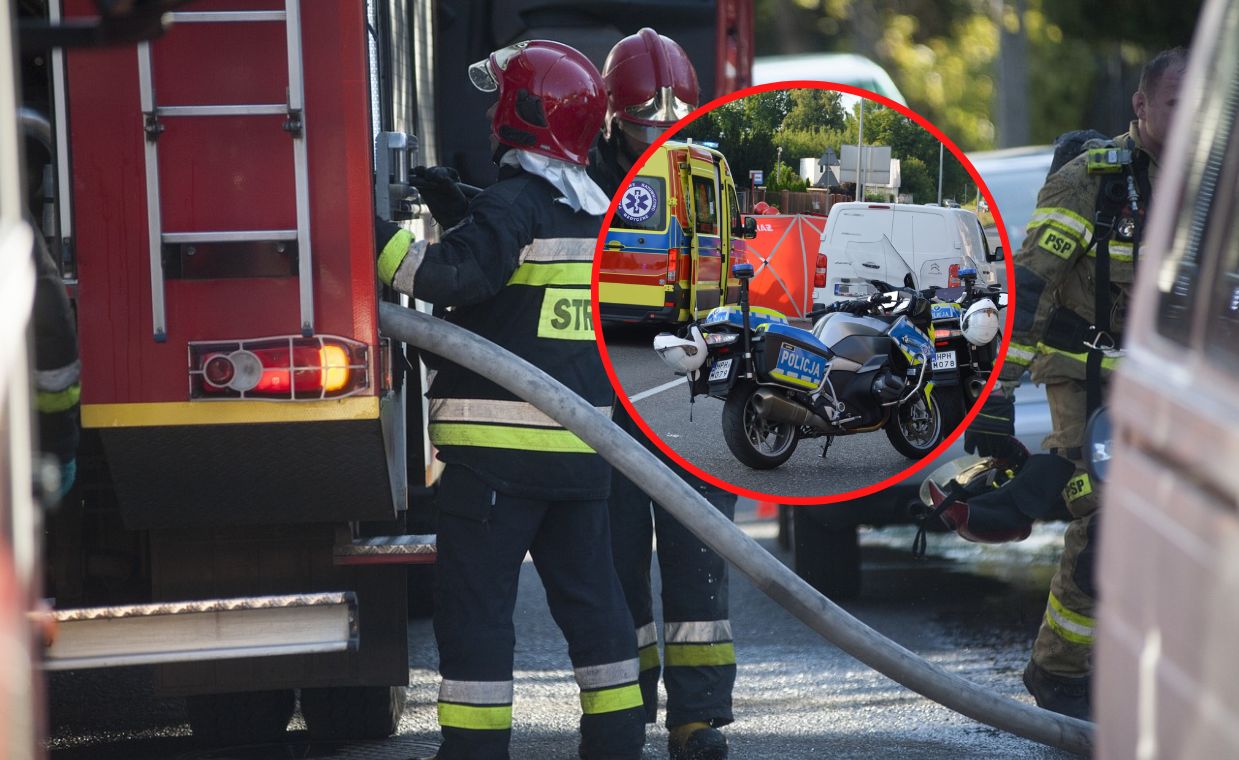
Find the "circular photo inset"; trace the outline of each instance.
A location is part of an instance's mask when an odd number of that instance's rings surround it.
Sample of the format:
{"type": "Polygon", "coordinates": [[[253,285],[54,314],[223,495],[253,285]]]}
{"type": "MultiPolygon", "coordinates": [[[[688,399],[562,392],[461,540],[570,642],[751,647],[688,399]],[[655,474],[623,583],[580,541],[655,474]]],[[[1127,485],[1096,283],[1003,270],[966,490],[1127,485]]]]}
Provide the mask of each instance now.
{"type": "Polygon", "coordinates": [[[935,128],[902,105],[865,91],[838,85],[801,82],[753,88],[697,111],[642,154],[616,193],[600,239],[594,294],[600,347],[619,398],[633,419],[669,457],[706,479],[740,494],[787,503],[837,502],[893,485],[949,446],[993,382],[1002,351],[1009,276],[1000,218],[987,188],[961,152],[935,128]]]}

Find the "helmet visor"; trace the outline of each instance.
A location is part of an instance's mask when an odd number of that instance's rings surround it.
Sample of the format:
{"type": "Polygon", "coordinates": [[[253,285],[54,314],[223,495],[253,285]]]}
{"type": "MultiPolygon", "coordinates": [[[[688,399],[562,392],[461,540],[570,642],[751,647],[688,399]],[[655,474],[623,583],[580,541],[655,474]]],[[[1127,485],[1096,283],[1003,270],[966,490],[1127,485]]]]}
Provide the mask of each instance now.
{"type": "Polygon", "coordinates": [[[468,71],[469,78],[474,87],[480,91],[489,93],[497,91],[498,87],[498,82],[495,76],[491,73],[489,58],[477,62],[469,66],[468,71]]]}
{"type": "Polygon", "coordinates": [[[492,65],[497,68],[499,72],[505,71],[510,61],[530,44],[526,41],[522,41],[493,52],[486,58],[471,65],[468,70],[471,83],[478,89],[484,92],[495,92],[498,88],[498,80],[492,65]]]}
{"type": "Polygon", "coordinates": [[[643,146],[650,146],[659,139],[671,124],[644,125],[618,119],[620,130],[631,140],[643,146]]]}
{"type": "Polygon", "coordinates": [[[623,119],[648,124],[660,123],[664,128],[688,115],[696,106],[677,97],[673,87],[660,87],[653,97],[646,101],[623,109],[623,119]]]}

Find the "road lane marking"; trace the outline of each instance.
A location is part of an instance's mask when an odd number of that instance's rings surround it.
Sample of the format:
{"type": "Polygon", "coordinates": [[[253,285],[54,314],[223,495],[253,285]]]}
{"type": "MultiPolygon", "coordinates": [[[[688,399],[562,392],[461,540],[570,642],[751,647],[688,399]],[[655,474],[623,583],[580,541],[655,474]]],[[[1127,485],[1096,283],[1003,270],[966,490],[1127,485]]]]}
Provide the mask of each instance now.
{"type": "Polygon", "coordinates": [[[656,387],[639,393],[630,397],[630,402],[635,403],[684,383],[688,380],[685,376],[656,387]]]}

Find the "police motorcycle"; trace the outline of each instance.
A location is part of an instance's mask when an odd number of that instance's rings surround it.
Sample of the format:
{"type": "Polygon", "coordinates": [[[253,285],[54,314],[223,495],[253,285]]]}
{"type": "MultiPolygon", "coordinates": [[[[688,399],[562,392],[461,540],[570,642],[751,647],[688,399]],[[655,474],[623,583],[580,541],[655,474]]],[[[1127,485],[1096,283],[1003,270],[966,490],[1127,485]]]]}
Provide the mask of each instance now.
{"type": "Polygon", "coordinates": [[[976,269],[965,268],[958,271],[963,285],[951,287],[927,289],[921,293],[931,301],[935,356],[932,367],[935,399],[941,410],[944,430],[949,432],[960,424],[985,387],[999,354],[1001,343],[999,309],[1007,305],[1007,295],[996,285],[978,284],[976,269]]]}
{"type": "Polygon", "coordinates": [[[895,288],[876,280],[868,282],[871,295],[809,315],[821,318],[811,331],[794,327],[778,311],[749,306],[748,281],[754,274],[752,265],[738,263],[732,270],[741,281],[739,305],[717,307],[702,320],[689,324],[680,337],[665,332],[655,338],[654,348],[667,365],[688,375],[691,399],[703,394],[723,400],[722,428],[725,442],[738,461],[755,469],[774,469],[790,458],[802,438],[825,438],[824,457],[835,436],[884,431],[895,448],[910,459],[925,456],[942,439],[942,420],[932,392],[933,343],[926,332],[930,324],[929,302],[914,289],[915,278],[893,248],[890,258],[904,274],[905,287],[895,288]]]}

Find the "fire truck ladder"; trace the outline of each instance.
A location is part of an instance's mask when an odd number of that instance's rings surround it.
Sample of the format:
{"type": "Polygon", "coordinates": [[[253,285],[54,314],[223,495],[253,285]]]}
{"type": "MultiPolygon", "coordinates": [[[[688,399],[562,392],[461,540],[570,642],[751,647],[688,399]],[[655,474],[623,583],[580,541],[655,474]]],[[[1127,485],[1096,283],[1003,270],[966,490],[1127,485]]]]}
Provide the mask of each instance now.
{"type": "Polygon", "coordinates": [[[169,14],[173,23],[239,23],[284,22],[286,30],[288,70],[287,104],[263,104],[156,106],[155,99],[150,42],[142,42],[138,46],[141,109],[144,114],[146,179],[154,340],[165,342],[167,333],[164,291],[163,245],[168,244],[195,244],[283,241],[297,241],[301,333],[308,338],[314,331],[313,277],[309,221],[308,159],[305,135],[304,94],[299,0],[286,0],[285,11],[225,11],[177,12],[169,14]],[[160,119],[178,117],[242,116],[265,116],[287,115],[283,127],[292,137],[295,177],[296,228],[275,230],[189,231],[166,232],[163,228],[161,215],[157,143],[163,128],[160,119]]]}

